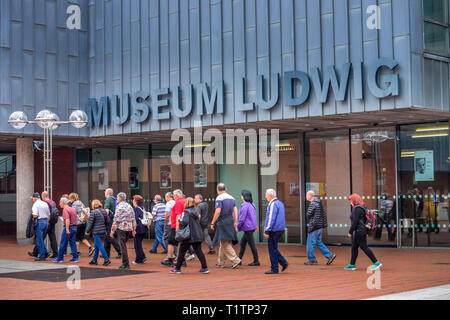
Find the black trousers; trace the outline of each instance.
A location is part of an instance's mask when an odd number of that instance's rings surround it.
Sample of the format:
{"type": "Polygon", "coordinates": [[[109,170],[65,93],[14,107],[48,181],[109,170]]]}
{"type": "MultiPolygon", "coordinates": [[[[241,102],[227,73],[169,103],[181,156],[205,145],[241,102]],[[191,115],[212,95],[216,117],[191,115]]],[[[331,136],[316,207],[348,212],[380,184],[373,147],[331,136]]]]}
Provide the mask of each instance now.
{"type": "Polygon", "coordinates": [[[377,225],[380,225],[380,227],[376,229],[374,238],[377,239],[381,239],[382,235],[383,227],[385,225],[388,232],[388,240],[394,240],[395,236],[393,232],[395,222],[388,214],[388,217],[385,216],[384,219],[382,219],[378,217],[377,220],[377,225]]]}
{"type": "Polygon", "coordinates": [[[119,245],[121,250],[122,264],[125,266],[129,266],[129,261],[127,249],[126,244],[128,240],[131,236],[132,232],[130,231],[124,231],[119,229],[117,231],[116,230],[119,241],[119,245]]]}
{"type": "Polygon", "coordinates": [[[239,257],[241,260],[244,255],[247,243],[248,243],[251,249],[253,256],[254,261],[252,262],[259,262],[258,254],[254,239],[254,231],[244,231],[244,234],[240,242],[240,248],[239,257]]]}
{"type": "MultiPolygon", "coordinates": [[[[55,232],[55,225],[53,224],[49,224],[47,230],[46,234],[44,236],[44,242],[47,235],[48,235],[50,242],[51,247],[53,254],[57,254],[58,252],[58,245],[55,232]]],[[[39,253],[37,244],[36,244],[33,250],[33,254],[34,256],[38,256],[39,253]]]]}
{"type": "Polygon", "coordinates": [[[351,261],[350,263],[351,265],[355,265],[358,255],[359,248],[367,255],[372,262],[376,264],[377,260],[371,249],[368,247],[367,242],[367,236],[366,234],[362,235],[355,233],[352,237],[351,261]]]}
{"type": "Polygon", "coordinates": [[[142,263],[145,258],[146,258],[142,245],[143,239],[144,239],[146,234],[144,233],[140,234],[136,234],[134,238],[134,245],[136,256],[135,262],[142,263]]]}
{"type": "Polygon", "coordinates": [[[111,243],[118,254],[119,255],[121,255],[121,249],[115,237],[111,238],[109,233],[107,233],[104,240],[104,246],[105,250],[108,255],[108,257],[111,257],[110,253],[111,247],[111,243]]]}
{"type": "Polygon", "coordinates": [[[206,258],[205,257],[202,251],[201,247],[202,243],[200,242],[194,243],[190,243],[187,241],[182,241],[184,242],[179,242],[179,250],[177,260],[176,268],[179,270],[181,269],[181,266],[184,260],[184,257],[189,248],[192,246],[200,262],[203,269],[207,268],[206,258]]]}

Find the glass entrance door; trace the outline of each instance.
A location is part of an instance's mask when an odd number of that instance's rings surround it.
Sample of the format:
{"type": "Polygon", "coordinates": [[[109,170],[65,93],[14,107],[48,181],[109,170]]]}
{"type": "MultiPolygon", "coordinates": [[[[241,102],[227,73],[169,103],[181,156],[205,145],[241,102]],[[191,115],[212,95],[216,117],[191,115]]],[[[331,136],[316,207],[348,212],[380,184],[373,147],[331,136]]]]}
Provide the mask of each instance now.
{"type": "MultiPolygon", "coordinates": [[[[306,190],[313,190],[321,200],[328,219],[328,227],[323,233],[323,238],[326,243],[344,243],[348,242],[347,234],[349,227],[350,208],[347,199],[350,193],[350,173],[349,138],[348,130],[340,130],[342,131],[316,132],[306,134],[305,149],[305,174],[306,190]]],[[[310,203],[306,202],[306,212],[309,204],[310,203]]]]}
{"type": "Polygon", "coordinates": [[[328,227],[323,236],[325,242],[338,244],[349,243],[347,236],[350,226],[351,207],[347,199],[351,193],[358,193],[364,201],[368,209],[375,210],[378,214],[378,230],[370,235],[368,240],[370,244],[396,245],[395,232],[397,226],[396,217],[396,147],[395,128],[372,129],[348,130],[307,133],[305,143],[305,171],[306,190],[314,190],[322,201],[328,220],[328,227]]]}
{"type": "Polygon", "coordinates": [[[396,208],[396,136],[394,126],[389,128],[352,130],[351,135],[351,159],[352,193],[358,193],[362,198],[368,209],[373,210],[378,213],[378,227],[375,232],[370,234],[368,240],[368,244],[379,244],[396,246],[396,229],[397,225],[396,208]]]}
{"type": "Polygon", "coordinates": [[[412,246],[414,240],[417,247],[450,247],[449,188],[450,180],[449,125],[448,121],[439,123],[411,125],[401,126],[399,131],[400,143],[399,172],[400,214],[402,219],[413,219],[415,226],[405,226],[401,231],[401,246],[412,246]]]}

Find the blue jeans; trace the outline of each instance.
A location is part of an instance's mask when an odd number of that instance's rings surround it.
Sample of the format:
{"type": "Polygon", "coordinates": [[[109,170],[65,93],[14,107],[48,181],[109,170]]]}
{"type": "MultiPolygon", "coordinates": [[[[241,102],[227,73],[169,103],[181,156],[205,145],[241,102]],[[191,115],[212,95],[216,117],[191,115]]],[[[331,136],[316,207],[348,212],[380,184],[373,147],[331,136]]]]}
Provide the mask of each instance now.
{"type": "Polygon", "coordinates": [[[283,232],[281,231],[279,232],[271,232],[269,236],[268,243],[268,248],[270,257],[271,265],[271,270],[276,273],[278,273],[279,268],[278,263],[282,266],[284,266],[288,264],[286,260],[281,254],[278,249],[278,242],[283,232]]]}
{"type": "Polygon", "coordinates": [[[156,252],[159,244],[163,247],[164,251],[168,250],[167,249],[164,243],[163,237],[164,233],[164,220],[160,220],[162,221],[157,221],[155,224],[155,229],[156,237],[152,250],[154,252],[156,252]]]}
{"type": "Polygon", "coordinates": [[[103,235],[93,235],[94,239],[94,247],[95,247],[93,260],[91,261],[97,262],[98,256],[100,251],[105,261],[109,260],[108,254],[104,248],[102,243],[103,235]]]}
{"type": "Polygon", "coordinates": [[[324,244],[323,245],[322,239],[322,235],[323,229],[318,229],[308,234],[307,239],[307,254],[308,260],[312,262],[316,261],[315,252],[315,247],[317,247],[323,255],[327,258],[329,258],[332,254],[324,244]]]}
{"type": "Polygon", "coordinates": [[[40,219],[36,228],[36,237],[39,254],[39,258],[46,258],[47,253],[47,249],[44,242],[44,238],[46,234],[48,226],[48,220],[46,219],[40,219]]]}
{"type": "Polygon", "coordinates": [[[72,253],[73,259],[77,260],[78,258],[77,250],[76,241],[77,226],[70,226],[69,229],[70,234],[66,234],[66,228],[64,225],[62,232],[60,245],[57,258],[58,260],[63,261],[64,259],[64,254],[66,251],[68,245],[70,242],[70,246],[72,253]]]}

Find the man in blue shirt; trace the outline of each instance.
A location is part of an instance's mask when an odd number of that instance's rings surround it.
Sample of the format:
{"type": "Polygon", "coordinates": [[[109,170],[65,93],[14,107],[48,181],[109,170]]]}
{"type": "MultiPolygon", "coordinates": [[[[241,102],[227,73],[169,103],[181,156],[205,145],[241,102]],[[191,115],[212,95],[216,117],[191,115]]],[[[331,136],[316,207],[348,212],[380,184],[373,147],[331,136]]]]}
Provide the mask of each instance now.
{"type": "Polygon", "coordinates": [[[278,274],[278,263],[283,267],[281,271],[285,271],[288,266],[288,263],[278,250],[278,242],[282,235],[285,229],[285,208],[283,203],[277,199],[277,195],[275,189],[267,189],[265,195],[267,201],[269,202],[267,210],[265,223],[264,236],[268,241],[268,247],[271,264],[271,269],[264,274],[278,274]]]}
{"type": "Polygon", "coordinates": [[[153,208],[152,213],[153,220],[155,224],[155,240],[151,253],[157,253],[157,248],[160,243],[165,253],[167,250],[163,238],[164,230],[164,226],[166,214],[166,205],[162,201],[161,195],[155,195],[154,200],[155,204],[153,208]]]}

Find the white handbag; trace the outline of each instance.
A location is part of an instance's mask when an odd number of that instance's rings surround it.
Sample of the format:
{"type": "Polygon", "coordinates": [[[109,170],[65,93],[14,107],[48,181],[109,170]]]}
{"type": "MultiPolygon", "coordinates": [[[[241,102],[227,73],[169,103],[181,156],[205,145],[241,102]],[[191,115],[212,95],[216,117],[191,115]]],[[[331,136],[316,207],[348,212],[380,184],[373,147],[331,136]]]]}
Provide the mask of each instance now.
{"type": "Polygon", "coordinates": [[[150,212],[144,210],[140,207],[138,207],[143,213],[143,218],[140,219],[141,223],[145,226],[150,227],[151,225],[152,220],[152,216],[150,212]]]}

